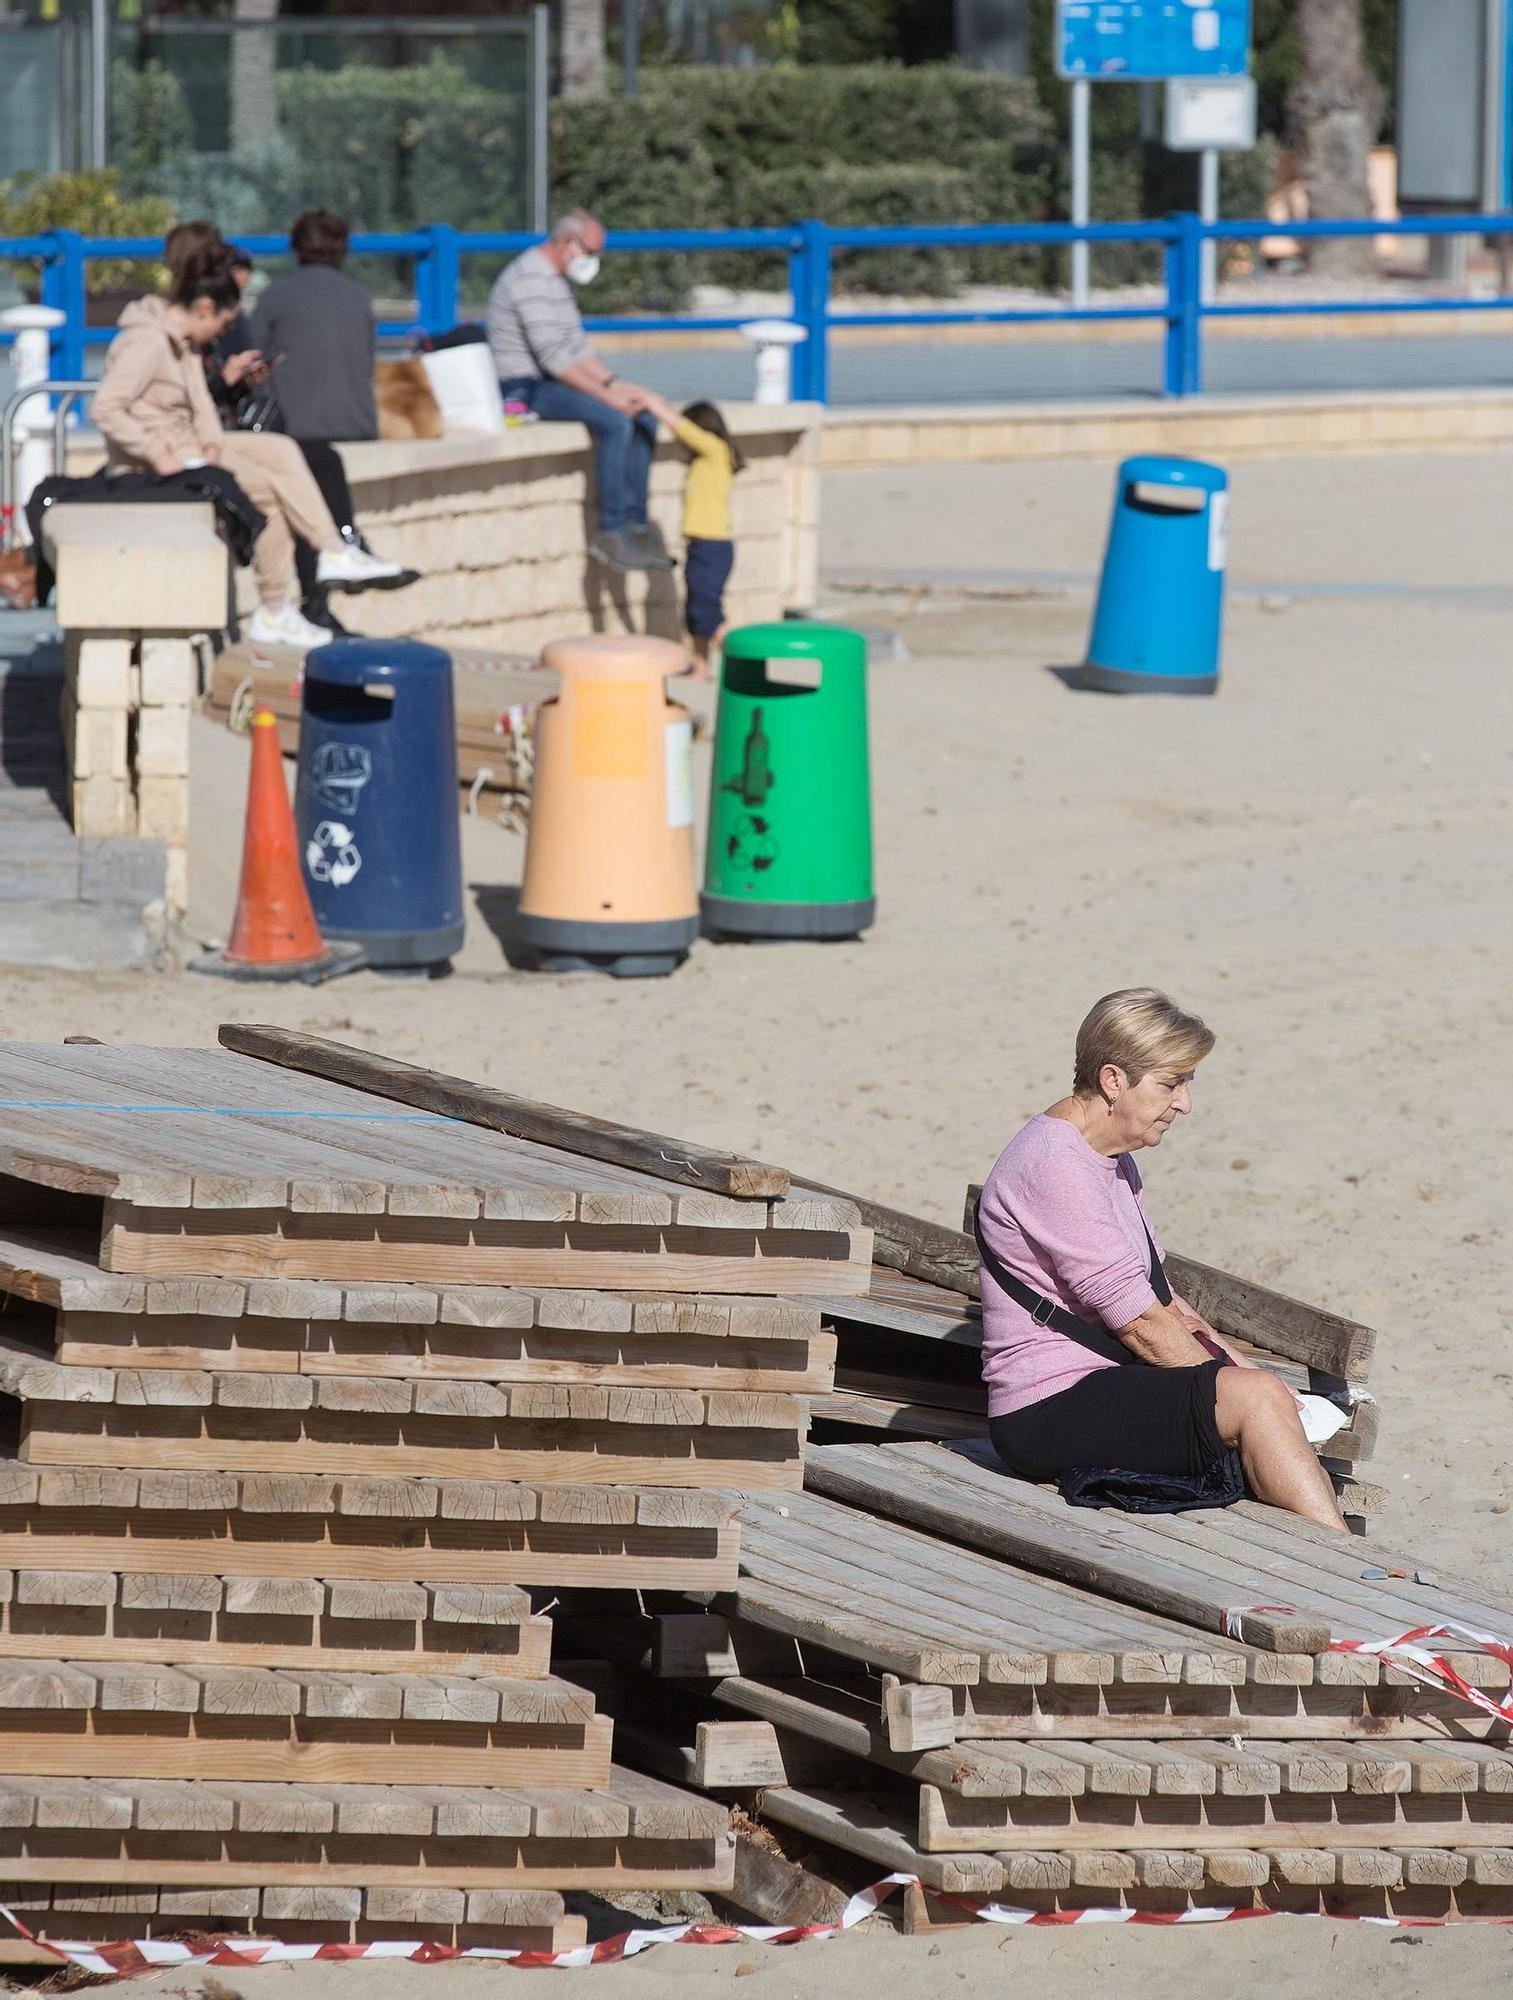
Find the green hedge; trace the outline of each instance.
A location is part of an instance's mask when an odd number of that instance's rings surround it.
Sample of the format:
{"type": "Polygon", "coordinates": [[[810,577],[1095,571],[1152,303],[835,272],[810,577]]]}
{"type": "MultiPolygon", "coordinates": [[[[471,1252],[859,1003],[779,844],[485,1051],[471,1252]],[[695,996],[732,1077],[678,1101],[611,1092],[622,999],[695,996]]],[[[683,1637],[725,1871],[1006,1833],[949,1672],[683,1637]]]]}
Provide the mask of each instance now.
{"type": "MultiPolygon", "coordinates": [[[[647,73],[639,99],[561,100],[552,109],[553,203],[594,207],[612,228],[779,226],[812,215],[847,226],[1043,219],[1048,211],[1053,151],[1051,125],[1026,83],[947,65],[911,68],[877,65],[845,68],[780,67],[756,72],[683,67],[647,73]]],[[[785,258],[734,253],[697,258],[610,260],[585,301],[595,312],[685,300],[693,282],[766,289],[786,282],[785,258]]],[[[974,275],[979,253],[907,249],[838,254],[834,280],[839,291],[949,294],[974,275]]],[[[1039,282],[1039,254],[1000,252],[1002,282],[1039,282]]]]}
{"type": "MultiPolygon", "coordinates": [[[[124,193],[116,169],[44,176],[28,171],[0,184],[0,238],[32,236],[61,227],[96,236],[154,236],[164,234],[174,217],[169,204],[152,197],[134,197],[124,193]]],[[[156,263],[93,260],[86,266],[88,289],[95,294],[125,287],[149,287],[160,281],[161,269],[156,263]]],[[[25,287],[37,286],[41,267],[23,264],[8,266],[9,274],[25,287]]]]}
{"type": "Polygon", "coordinates": [[[473,83],[462,66],[435,56],[421,68],[388,70],[351,65],[332,71],[306,67],[282,71],[277,80],[280,137],[324,180],[323,203],[364,229],[387,229],[443,219],[461,229],[519,227],[526,223],[523,198],[527,161],[525,137],[526,105],[520,100],[473,83]]]}
{"type": "MultiPolygon", "coordinates": [[[[646,75],[638,102],[644,116],[656,121],[676,119],[701,140],[722,180],[756,161],[764,169],[832,163],[886,168],[902,162],[954,165],[959,151],[984,140],[1013,149],[1045,144],[1052,129],[1029,84],[997,74],[943,64],[911,68],[883,65],[822,68],[781,67],[755,71],[687,66],[646,75]]],[[[594,101],[572,100],[557,106],[561,121],[593,116],[594,101]]]]}
{"type": "MultiPolygon", "coordinates": [[[[780,226],[813,215],[837,225],[1043,221],[1066,215],[1065,87],[940,64],[646,69],[640,97],[557,100],[551,110],[552,207],[591,206],[616,230],[780,226]]],[[[188,115],[177,79],[155,65],[140,73],[118,63],[112,82],[126,193],[159,196],[176,214],[214,214],[229,235],[284,227],[300,209],[321,203],[347,215],[356,228],[392,229],[441,218],[462,229],[520,228],[525,171],[524,105],[476,80],[458,62],[439,57],[414,70],[298,68],[278,74],[280,133],[232,154],[185,151],[188,115]]],[[[1194,206],[1196,165],[1139,140],[1137,92],[1127,87],[1094,92],[1093,214],[1106,221],[1194,206]]],[[[995,248],[837,253],[833,277],[839,292],[948,295],[969,283],[1054,287],[1065,281],[1064,251],[995,248]]],[[[611,258],[584,301],[592,311],[680,309],[697,283],[780,290],[788,275],[784,256],[729,253],[611,258]]],[[[1265,149],[1225,159],[1224,202],[1230,213],[1259,211],[1273,156],[1265,149]]],[[[1093,252],[1094,283],[1113,285],[1159,278],[1159,251],[1112,245],[1093,252]]],[[[404,268],[364,259],[358,274],[387,289],[407,281],[404,268]]],[[[485,288],[482,260],[465,273],[470,301],[485,288]]]]}
{"type": "Polygon", "coordinates": [[[195,152],[175,142],[186,116],[179,81],[163,70],[132,80],[119,64],[114,100],[133,185],[166,198],[180,214],[213,213],[228,235],[284,229],[301,209],[322,204],[344,215],[356,229],[394,230],[442,218],[463,229],[523,227],[526,143],[524,106],[513,97],[474,83],[459,64],[440,57],[412,70],[390,70],[356,64],[332,71],[309,66],[278,72],[279,132],[233,152],[195,152]]]}
{"type": "MultiPolygon", "coordinates": [[[[700,132],[683,119],[648,115],[648,100],[615,96],[588,100],[557,100],[552,107],[550,138],[553,212],[577,205],[589,207],[618,229],[711,228],[728,222],[715,197],[718,173],[700,132]]],[[[669,253],[608,260],[601,276],[583,295],[591,310],[599,312],[631,308],[674,311],[685,305],[695,279],[708,281],[708,261],[669,253]]]]}

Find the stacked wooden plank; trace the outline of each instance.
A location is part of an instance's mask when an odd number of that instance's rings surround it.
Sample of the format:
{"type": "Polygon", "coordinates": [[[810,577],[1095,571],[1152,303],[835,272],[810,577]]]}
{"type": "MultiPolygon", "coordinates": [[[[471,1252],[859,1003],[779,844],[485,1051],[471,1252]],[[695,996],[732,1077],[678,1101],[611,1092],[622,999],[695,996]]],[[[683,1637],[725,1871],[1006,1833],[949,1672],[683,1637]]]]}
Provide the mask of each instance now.
{"type": "Polygon", "coordinates": [[[801,1484],[806,1392],[829,1387],[831,1351],[816,1310],[784,1301],[822,1277],[843,1290],[865,1285],[871,1244],[845,1203],[764,1190],[767,1169],[686,1152],[617,1163],[393,1103],[232,1052],[71,1046],[0,1049],[0,1415],[0,1837],[5,1900],[55,1930],[182,1929],[189,1921],[310,1936],[572,1941],[563,1889],[721,1887],[733,1863],[724,1809],[612,1763],[612,1727],[588,1688],[552,1672],[550,1622],[532,1610],[529,1587],[719,1589],[736,1579],[736,1492],[801,1484]]]}
{"type": "MultiPolygon", "coordinates": [[[[876,1865],[909,1871],[938,1895],[992,1896],[1035,1907],[1242,1905],[1476,1915],[1513,1909],[1513,1766],[1505,1725],[1445,1685],[1427,1685],[1370,1651],[1336,1650],[1429,1624],[1491,1634],[1513,1632],[1513,1608],[1469,1581],[1437,1577],[1398,1554],[1247,1504],[1219,1515],[1131,1517],[1070,1511],[1055,1497],[938,1446],[840,1446],[811,1451],[808,1492],[743,1502],[741,1580],[707,1612],[658,1600],[597,1625],[616,1672],[598,1691],[633,1747],[659,1730],[666,1769],[713,1788],[757,1787],[767,1820],[876,1865]]],[[[1466,1637],[1441,1641],[1450,1668],[1496,1705],[1508,1700],[1507,1662],[1466,1637]]],[[[583,1621],[570,1615],[562,1643],[578,1645],[583,1621]]]]}
{"type": "Polygon", "coordinates": [[[327,1473],[366,1470],[376,1449],[392,1474],[674,1486],[798,1485],[805,1410],[793,1392],[726,1384],[783,1375],[813,1387],[823,1354],[815,1313],[761,1300],[827,1277],[842,1288],[866,1284],[867,1244],[845,1204],[820,1199],[729,1197],[423,1114],[393,1112],[345,1086],[294,1077],[224,1052],[72,1049],[0,1057],[0,1168],[9,1182],[8,1282],[60,1307],[66,1283],[82,1303],[51,1330],[63,1356],[49,1369],[31,1343],[13,1338],[0,1361],[0,1388],[23,1403],[22,1461],[327,1473]],[[130,1338],[129,1367],[81,1366],[78,1346],[95,1353],[130,1338]],[[641,1341],[680,1383],[641,1382],[641,1341]],[[600,1360],[615,1341],[622,1380],[605,1380],[600,1360]],[[228,1320],[255,1365],[228,1351],[228,1320]]]}
{"type": "Polygon", "coordinates": [[[615,1767],[595,1790],[455,1786],[395,1775],[374,1783],[0,1779],[0,1834],[6,1902],[36,1931],[69,1937],[172,1936],[186,1930],[270,1934],[288,1941],[416,1939],[556,1949],[583,1941],[582,1918],[565,1917],[560,1886],[611,1892],[688,1883],[715,1887],[730,1878],[725,1811],[672,1787],[615,1767]]]}
{"type": "MultiPolygon", "coordinates": [[[[213,1926],[311,1938],[571,1942],[563,1889],[725,1887],[778,1923],[834,1912],[832,1892],[754,1848],[737,1875],[723,1808],[694,1792],[748,1793],[771,1827],[849,1858],[837,1870],[905,1869],[931,1898],[990,1895],[1038,1907],[1213,1904],[1474,1915],[1513,1907],[1513,1781],[1506,1654],[1513,1606],[1366,1540],[1338,1538],[1260,1507],[1151,1519],[1087,1513],[1003,1476],[984,1445],[971,1239],[749,1162],[271,1029],[235,1028],[224,1051],[0,1049],[0,1421],[0,1843],[0,1894],[41,1926],[89,1936],[213,1926]],[[1419,1626],[1454,1628],[1428,1677],[1370,1648],[1419,1626]],[[806,1406],[833,1440],[893,1433],[926,1441],[804,1448],[806,1406]]],[[[1371,1446],[1370,1329],[1175,1257],[1175,1284],[1226,1335],[1351,1415],[1326,1455],[1359,1519],[1375,1498],[1352,1474],[1371,1446]]]]}

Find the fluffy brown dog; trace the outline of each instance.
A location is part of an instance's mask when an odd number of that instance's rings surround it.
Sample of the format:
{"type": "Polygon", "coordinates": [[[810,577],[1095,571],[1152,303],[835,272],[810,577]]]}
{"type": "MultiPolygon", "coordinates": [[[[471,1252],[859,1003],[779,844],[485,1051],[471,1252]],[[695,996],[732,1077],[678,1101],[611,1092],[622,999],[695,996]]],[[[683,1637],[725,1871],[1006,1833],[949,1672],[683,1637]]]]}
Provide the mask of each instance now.
{"type": "Polygon", "coordinates": [[[440,438],[443,433],[441,413],[420,359],[408,359],[376,362],[374,372],[374,387],[378,410],[380,439],[389,440],[440,438]]]}
{"type": "Polygon", "coordinates": [[[0,553],[0,600],[17,610],[31,609],[37,603],[36,570],[34,559],[29,551],[16,550],[8,553],[0,553]]]}

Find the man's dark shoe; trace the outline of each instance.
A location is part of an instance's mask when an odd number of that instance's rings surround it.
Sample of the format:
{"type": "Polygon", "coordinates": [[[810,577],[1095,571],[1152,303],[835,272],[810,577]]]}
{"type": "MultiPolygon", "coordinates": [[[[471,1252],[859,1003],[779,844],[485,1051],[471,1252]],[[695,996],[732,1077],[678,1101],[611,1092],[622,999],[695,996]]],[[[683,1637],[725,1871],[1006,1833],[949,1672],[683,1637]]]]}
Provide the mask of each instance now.
{"type": "Polygon", "coordinates": [[[302,600],[301,613],[311,623],[321,627],[338,637],[356,636],[339,619],[331,607],[329,595],[325,590],[318,587],[302,600]]]}
{"type": "Polygon", "coordinates": [[[588,553],[595,560],[621,573],[657,567],[648,552],[638,547],[629,530],[600,529],[589,542],[588,553]]]}
{"type": "Polygon", "coordinates": [[[670,570],[675,567],[675,563],[667,548],[661,529],[654,523],[635,524],[629,531],[632,543],[645,557],[647,567],[666,570],[670,570]]]}

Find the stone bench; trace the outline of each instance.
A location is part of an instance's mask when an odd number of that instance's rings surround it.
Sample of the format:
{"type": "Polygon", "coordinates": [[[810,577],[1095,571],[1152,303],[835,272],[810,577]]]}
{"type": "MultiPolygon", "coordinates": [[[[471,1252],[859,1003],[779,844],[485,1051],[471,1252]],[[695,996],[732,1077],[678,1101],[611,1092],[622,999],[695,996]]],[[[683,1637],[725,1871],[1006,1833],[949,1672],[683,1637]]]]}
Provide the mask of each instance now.
{"type": "MultiPolygon", "coordinates": [[[[589,561],[585,547],[593,526],[593,453],[587,430],[578,424],[529,422],[497,434],[451,434],[440,439],[347,443],[339,446],[361,526],[385,556],[421,570],[421,582],[395,593],[371,592],[350,601],[353,628],[376,637],[413,637],[533,658],[549,640],[585,631],[635,631],[681,639],[681,579],[676,573],[616,575],[589,561]]],[[[822,407],[811,404],[766,405],[727,403],[721,407],[747,462],[732,494],[737,564],[725,602],[731,624],[765,621],[812,607],[816,597],[822,407]]],[[[677,554],[686,467],[673,441],[664,436],[657,446],[650,487],[651,513],[677,554]]],[[[68,451],[68,472],[90,472],[104,460],[97,441],[81,439],[68,451]]],[[[251,574],[241,571],[237,581],[239,606],[249,612],[256,598],[251,574]]]]}
{"type": "MultiPolygon", "coordinates": [[[[589,561],[585,547],[592,528],[593,456],[587,432],[577,424],[531,422],[499,434],[341,445],[361,527],[383,556],[417,567],[423,578],[409,589],[352,599],[351,624],[373,636],[407,636],[532,658],[551,639],[586,631],[636,631],[681,640],[682,591],[679,573],[616,575],[589,561]]],[[[811,609],[816,594],[821,410],[816,405],[723,405],[727,421],[748,463],[732,493],[736,566],[725,604],[732,624],[776,619],[789,609],[811,609]]],[[[677,554],[685,467],[672,440],[662,438],[651,470],[651,513],[677,554]]]]}
{"type": "Polygon", "coordinates": [[[193,636],[220,630],[227,620],[229,556],[208,503],[57,503],[43,515],[44,550],[57,575],[55,610],[66,644],[61,730],[73,831],[81,837],[134,836],[163,843],[167,856],[167,904],[175,916],[186,908],[189,781],[189,718],[198,688],[193,636]]]}
{"type": "Polygon", "coordinates": [[[57,577],[55,608],[59,626],[68,631],[139,631],[193,633],[219,630],[227,622],[229,551],[215,530],[213,509],[207,501],[156,503],[104,502],[96,504],[62,501],[43,514],[44,545],[57,577]]]}

